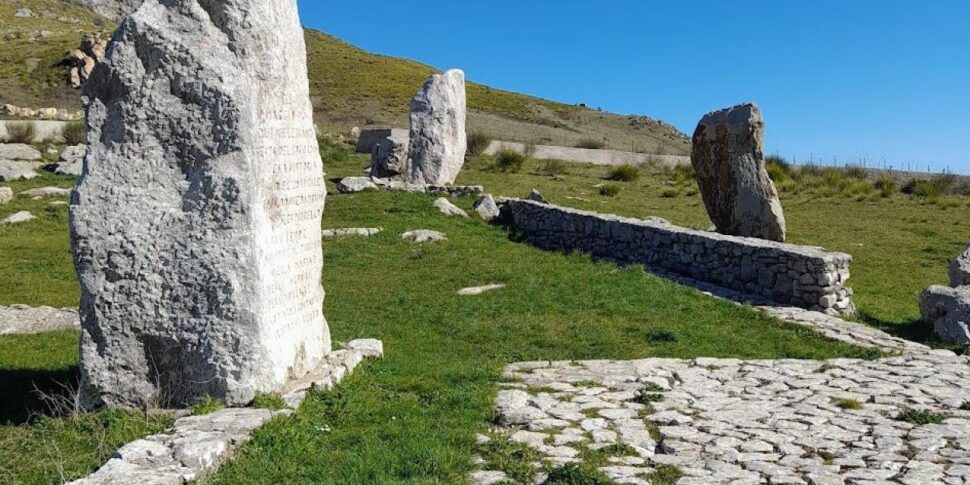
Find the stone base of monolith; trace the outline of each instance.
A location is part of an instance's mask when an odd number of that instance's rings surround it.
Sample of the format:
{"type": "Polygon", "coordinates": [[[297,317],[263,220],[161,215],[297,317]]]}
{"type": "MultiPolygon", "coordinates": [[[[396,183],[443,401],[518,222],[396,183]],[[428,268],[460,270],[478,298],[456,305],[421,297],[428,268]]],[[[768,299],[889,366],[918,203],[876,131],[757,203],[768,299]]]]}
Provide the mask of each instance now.
{"type": "Polygon", "coordinates": [[[89,148],[71,206],[72,244],[82,292],[80,361],[83,405],[131,408],[190,406],[205,395],[232,406],[248,404],[258,392],[277,393],[320,366],[331,349],[329,330],[323,316],[321,228],[325,191],[308,90],[304,39],[295,1],[233,0],[214,2],[149,0],[116,31],[105,63],[95,70],[85,89],[89,148]]]}

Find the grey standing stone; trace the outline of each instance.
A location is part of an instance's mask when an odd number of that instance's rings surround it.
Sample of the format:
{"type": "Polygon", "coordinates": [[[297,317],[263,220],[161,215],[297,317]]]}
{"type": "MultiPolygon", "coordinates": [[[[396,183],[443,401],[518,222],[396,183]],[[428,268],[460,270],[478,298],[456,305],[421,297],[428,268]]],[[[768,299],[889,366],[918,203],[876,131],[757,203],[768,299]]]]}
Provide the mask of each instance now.
{"type": "Polygon", "coordinates": [[[322,260],[320,229],[325,196],[322,168],[309,98],[305,45],[295,0],[226,0],[219,2],[187,0],[148,0],[121,24],[110,45],[108,56],[85,86],[89,146],[86,168],[72,197],[71,224],[74,258],[82,290],[80,364],[84,407],[185,406],[208,394],[231,406],[246,405],[258,392],[279,393],[323,363],[332,346],[323,313],[322,260]]]}
{"type": "Polygon", "coordinates": [[[949,274],[950,276],[950,283],[952,287],[966,286],[970,286],[970,247],[967,250],[952,262],[949,274]]]}
{"type": "Polygon", "coordinates": [[[549,203],[547,199],[536,189],[532,189],[528,195],[527,194],[526,200],[530,200],[541,203],[545,204],[549,203]]]}
{"type": "Polygon", "coordinates": [[[707,114],[699,123],[693,137],[693,149],[691,157],[700,191],[710,217],[721,233],[735,236],[752,237],[784,242],[786,235],[786,223],[777,191],[766,170],[764,152],[764,137],[765,121],[757,105],[750,103],[707,114]]]}
{"type": "Polygon", "coordinates": [[[13,190],[9,187],[0,187],[0,205],[8,203],[13,199],[13,190]]]}
{"type": "Polygon", "coordinates": [[[407,172],[409,141],[407,134],[402,134],[396,131],[389,136],[379,141],[374,145],[372,153],[372,160],[370,176],[383,179],[398,178],[407,172]]]}
{"type": "Polygon", "coordinates": [[[961,344],[970,343],[970,285],[959,288],[950,288],[942,286],[932,286],[922,294],[920,302],[920,310],[924,322],[933,326],[935,334],[944,342],[954,344],[961,344]]]}
{"type": "Polygon", "coordinates": [[[463,71],[455,69],[444,73],[432,75],[411,102],[410,127],[410,141],[408,171],[405,181],[410,183],[440,185],[452,184],[462,168],[467,148],[466,127],[466,100],[465,77],[463,71]]]}
{"type": "Polygon", "coordinates": [[[486,194],[475,202],[474,207],[483,220],[490,222],[500,217],[500,210],[491,194],[486,194]]]}

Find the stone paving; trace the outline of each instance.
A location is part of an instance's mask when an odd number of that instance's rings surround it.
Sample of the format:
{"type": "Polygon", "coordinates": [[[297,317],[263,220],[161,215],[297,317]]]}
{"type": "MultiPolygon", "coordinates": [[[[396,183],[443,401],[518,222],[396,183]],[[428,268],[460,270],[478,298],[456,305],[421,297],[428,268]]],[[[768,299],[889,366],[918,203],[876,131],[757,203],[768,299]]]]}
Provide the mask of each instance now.
{"type": "MultiPolygon", "coordinates": [[[[970,359],[945,351],[928,351],[873,361],[843,359],[826,361],[775,360],[751,361],[724,359],[557,362],[530,362],[508,365],[498,398],[495,426],[490,439],[507,439],[536,449],[546,462],[534,465],[543,469],[587,460],[592,450],[616,452],[598,465],[600,471],[618,483],[650,483],[645,476],[659,468],[675,467],[682,475],[677,484],[940,484],[970,484],[970,359]]],[[[509,477],[487,463],[470,478],[475,484],[502,483],[509,477]]],[[[541,483],[545,476],[539,472],[535,481],[541,483]]]]}

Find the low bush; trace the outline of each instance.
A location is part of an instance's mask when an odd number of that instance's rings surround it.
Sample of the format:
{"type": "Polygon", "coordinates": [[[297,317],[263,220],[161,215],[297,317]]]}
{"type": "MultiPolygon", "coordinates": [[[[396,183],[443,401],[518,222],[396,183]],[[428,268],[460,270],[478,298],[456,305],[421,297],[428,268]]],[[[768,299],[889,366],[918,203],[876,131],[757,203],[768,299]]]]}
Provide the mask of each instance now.
{"type": "Polygon", "coordinates": [[[696,179],[696,173],[692,164],[679,164],[670,169],[669,175],[671,180],[679,184],[686,184],[694,182],[696,179]]]}
{"type": "Polygon", "coordinates": [[[506,149],[499,152],[496,156],[496,169],[502,172],[515,173],[519,172],[524,165],[527,159],[526,155],[513,150],[506,149]]]}
{"type": "Polygon", "coordinates": [[[640,174],[640,168],[636,165],[625,164],[612,168],[606,177],[610,180],[627,182],[631,182],[637,180],[640,174]]]}
{"type": "Polygon", "coordinates": [[[933,198],[943,195],[939,185],[934,180],[920,179],[914,179],[903,186],[902,191],[907,194],[922,198],[933,198]]]}
{"type": "Polygon", "coordinates": [[[601,141],[595,139],[587,138],[588,139],[583,139],[576,143],[575,147],[577,148],[599,150],[605,148],[605,143],[601,141]]]}
{"type": "Polygon", "coordinates": [[[857,166],[849,166],[847,165],[844,170],[845,175],[850,178],[864,180],[868,178],[868,172],[865,168],[857,166]]]}
{"type": "Polygon", "coordinates": [[[568,163],[561,160],[546,160],[540,163],[538,171],[540,174],[549,176],[569,174],[569,170],[568,163]]]}
{"type": "Polygon", "coordinates": [[[211,414],[222,409],[224,407],[222,402],[213,398],[210,396],[205,396],[198,401],[193,408],[193,415],[204,415],[211,414]]]}
{"type": "Polygon", "coordinates": [[[674,198],[678,197],[682,194],[680,189],[676,188],[667,188],[662,191],[660,195],[663,198],[674,198]]]}
{"type": "Polygon", "coordinates": [[[35,124],[32,122],[17,122],[15,123],[6,123],[7,136],[3,140],[8,143],[21,143],[28,144],[33,142],[36,136],[37,132],[35,124]]]}
{"type": "Polygon", "coordinates": [[[472,132],[467,134],[467,156],[478,156],[483,154],[492,141],[491,137],[481,132],[472,132]]]}
{"type": "Polygon", "coordinates": [[[616,184],[606,184],[601,186],[599,190],[600,195],[608,197],[615,197],[621,191],[621,187],[616,184]]]}
{"type": "Polygon", "coordinates": [[[65,144],[70,145],[76,145],[86,143],[86,127],[84,123],[80,121],[72,121],[63,126],[61,134],[65,144]]]}
{"type": "Polygon", "coordinates": [[[917,425],[938,424],[943,423],[944,417],[931,411],[911,409],[906,409],[897,415],[895,419],[917,425]]]}
{"type": "Polygon", "coordinates": [[[281,396],[275,394],[259,393],[254,399],[251,405],[254,408],[260,409],[277,410],[285,409],[288,406],[281,396]]]}
{"type": "Polygon", "coordinates": [[[874,186],[883,198],[890,197],[900,191],[900,185],[898,181],[889,175],[882,175],[874,182],[874,186]]]}

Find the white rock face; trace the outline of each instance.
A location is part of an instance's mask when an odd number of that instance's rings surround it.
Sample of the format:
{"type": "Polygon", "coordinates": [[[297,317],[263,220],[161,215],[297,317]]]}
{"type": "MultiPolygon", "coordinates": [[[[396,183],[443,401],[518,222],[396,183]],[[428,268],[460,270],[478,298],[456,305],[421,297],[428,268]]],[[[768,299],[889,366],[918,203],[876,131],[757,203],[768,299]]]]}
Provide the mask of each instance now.
{"type": "Polygon", "coordinates": [[[490,222],[501,216],[499,207],[498,207],[494,198],[491,194],[486,194],[475,202],[474,207],[476,211],[484,221],[490,222]]]}
{"type": "Polygon", "coordinates": [[[7,217],[0,221],[0,226],[15,224],[21,223],[36,219],[37,218],[27,211],[22,211],[11,215],[7,217]]]}
{"type": "Polygon", "coordinates": [[[949,274],[950,274],[950,282],[952,287],[970,286],[970,247],[965,252],[952,262],[949,274]]]}
{"type": "Polygon", "coordinates": [[[0,144],[0,160],[40,161],[42,157],[41,152],[29,145],[25,144],[13,143],[15,144],[0,144]]]}
{"type": "Polygon", "coordinates": [[[434,201],[433,205],[443,214],[450,216],[454,216],[468,218],[468,213],[456,206],[446,198],[442,197],[434,201]]]}
{"type": "Polygon", "coordinates": [[[440,185],[453,184],[462,167],[467,148],[466,127],[466,101],[465,78],[462,70],[450,70],[445,73],[432,75],[411,102],[410,121],[411,125],[408,170],[405,180],[410,183],[440,185]]]}
{"type": "Polygon", "coordinates": [[[431,230],[419,229],[420,230],[408,231],[401,235],[402,239],[408,242],[417,243],[433,243],[447,240],[446,235],[440,232],[431,230]]]}
{"type": "Polygon", "coordinates": [[[39,163],[15,161],[0,160],[0,180],[5,182],[22,180],[29,180],[37,177],[38,175],[35,170],[41,166],[39,163]]]}
{"type": "Polygon", "coordinates": [[[72,198],[71,223],[74,258],[82,289],[80,366],[83,379],[82,400],[85,407],[185,406],[208,394],[232,406],[248,404],[257,392],[279,392],[318,367],[331,349],[330,334],[322,313],[324,294],[320,281],[322,262],[320,227],[325,197],[322,168],[309,100],[304,39],[295,0],[226,0],[219,2],[184,0],[148,0],[116,31],[106,60],[85,86],[89,145],[83,174],[72,198]]]}
{"type": "Polygon", "coordinates": [[[79,145],[66,147],[60,156],[60,158],[53,171],[59,175],[69,175],[80,176],[83,168],[83,160],[87,149],[87,145],[79,145]]]}
{"type": "Polygon", "coordinates": [[[346,177],[348,178],[341,179],[337,185],[337,188],[340,193],[348,194],[357,193],[369,190],[378,190],[379,188],[370,178],[364,177],[346,177]]]}
{"type": "Polygon", "coordinates": [[[758,238],[784,242],[786,237],[786,223],[777,191],[766,170],[764,151],[765,120],[757,104],[750,103],[706,114],[699,123],[693,137],[693,148],[691,158],[702,197],[710,217],[721,234],[758,238]]]}
{"type": "Polygon", "coordinates": [[[932,286],[921,295],[920,308],[923,321],[933,326],[934,332],[941,341],[953,344],[963,344],[970,343],[970,286],[965,286],[958,288],[952,288],[941,286],[932,286]]]}
{"type": "Polygon", "coordinates": [[[9,187],[0,187],[0,205],[8,203],[13,199],[13,190],[9,187]]]}

